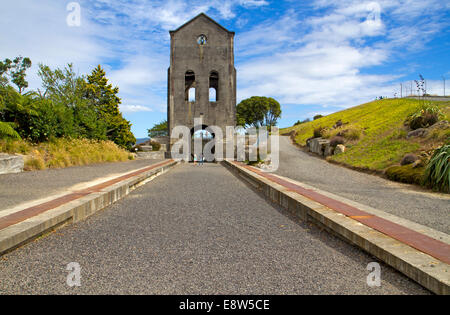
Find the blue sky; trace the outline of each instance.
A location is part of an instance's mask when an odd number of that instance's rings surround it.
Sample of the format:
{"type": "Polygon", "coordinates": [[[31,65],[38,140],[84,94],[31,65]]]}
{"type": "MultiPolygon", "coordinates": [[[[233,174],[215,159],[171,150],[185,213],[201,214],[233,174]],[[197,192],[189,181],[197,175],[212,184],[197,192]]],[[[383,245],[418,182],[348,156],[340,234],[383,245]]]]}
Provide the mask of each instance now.
{"type": "Polygon", "coordinates": [[[392,97],[396,93],[400,94],[400,83],[410,87],[408,82],[417,78],[420,72],[427,80],[428,93],[443,95],[442,75],[447,79],[446,94],[450,94],[450,2],[437,0],[399,0],[363,1],[341,0],[286,1],[256,0],[204,0],[200,1],[160,0],[78,0],[81,10],[81,23],[79,27],[67,26],[67,5],[72,1],[54,0],[5,0],[0,15],[0,59],[20,55],[30,57],[34,64],[28,75],[31,89],[40,88],[40,81],[36,74],[38,62],[59,68],[72,61],[80,74],[87,74],[99,63],[105,68],[112,83],[120,87],[121,109],[125,117],[132,122],[135,137],[146,137],[148,128],[166,118],[166,82],[169,63],[169,32],[203,11],[228,29],[236,32],[236,65],[238,76],[238,101],[254,95],[272,96],[282,104],[283,116],[279,123],[281,127],[292,125],[296,120],[333,112],[369,101],[380,95],[392,97]]]}

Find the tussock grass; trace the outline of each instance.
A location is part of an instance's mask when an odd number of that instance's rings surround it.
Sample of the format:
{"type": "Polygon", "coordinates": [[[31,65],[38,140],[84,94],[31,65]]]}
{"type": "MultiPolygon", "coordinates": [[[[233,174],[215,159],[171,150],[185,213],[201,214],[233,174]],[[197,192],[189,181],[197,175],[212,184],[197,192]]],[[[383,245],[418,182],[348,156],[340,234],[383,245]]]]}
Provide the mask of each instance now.
{"type": "Polygon", "coordinates": [[[450,193],[450,144],[447,144],[436,150],[435,151],[427,167],[425,174],[425,183],[434,189],[439,190],[450,193]]]}
{"type": "Polygon", "coordinates": [[[48,168],[61,168],[73,166],[81,166],[96,163],[126,161],[134,158],[128,151],[119,147],[114,143],[110,141],[101,141],[85,139],[70,139],[60,138],[48,142],[37,144],[32,144],[23,140],[0,140],[0,148],[1,152],[13,154],[19,153],[25,155],[25,170],[40,170],[48,168]]]}

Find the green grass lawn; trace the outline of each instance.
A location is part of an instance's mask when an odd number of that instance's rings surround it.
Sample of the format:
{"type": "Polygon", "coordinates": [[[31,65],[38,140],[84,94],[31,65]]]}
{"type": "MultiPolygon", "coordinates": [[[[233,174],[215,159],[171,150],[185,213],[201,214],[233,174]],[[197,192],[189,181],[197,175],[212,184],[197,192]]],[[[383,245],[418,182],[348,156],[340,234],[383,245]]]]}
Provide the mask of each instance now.
{"type": "MultiPolygon", "coordinates": [[[[415,99],[386,99],[371,102],[328,115],[317,120],[280,130],[280,134],[286,134],[294,130],[296,131],[295,142],[300,145],[306,145],[306,140],[313,136],[314,129],[321,127],[331,128],[339,119],[346,125],[335,130],[326,131],[326,137],[332,137],[340,130],[351,130],[352,138],[347,140],[347,152],[328,158],[334,161],[358,168],[380,171],[399,163],[403,156],[408,153],[419,153],[423,151],[428,151],[441,145],[450,139],[450,130],[445,130],[431,133],[425,138],[415,138],[407,139],[406,136],[408,131],[404,124],[405,119],[411,114],[417,111],[422,102],[415,99]]],[[[436,102],[444,113],[447,120],[450,115],[450,101],[436,102]]]]}

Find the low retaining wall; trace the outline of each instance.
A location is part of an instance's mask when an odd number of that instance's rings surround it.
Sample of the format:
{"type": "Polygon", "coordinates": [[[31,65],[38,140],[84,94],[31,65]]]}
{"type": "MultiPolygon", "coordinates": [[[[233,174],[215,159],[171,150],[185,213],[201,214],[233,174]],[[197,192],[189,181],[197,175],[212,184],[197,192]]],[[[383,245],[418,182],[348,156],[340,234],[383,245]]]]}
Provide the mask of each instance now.
{"type": "Polygon", "coordinates": [[[126,179],[120,180],[121,178],[91,187],[77,193],[70,194],[66,197],[61,197],[59,201],[60,205],[53,208],[45,209],[49,207],[49,203],[56,203],[58,200],[51,201],[45,204],[39,205],[32,209],[24,209],[23,212],[31,210],[32,212],[41,213],[9,226],[19,215],[19,211],[8,217],[0,217],[0,225],[7,226],[0,229],[0,256],[26,243],[67,223],[71,223],[80,221],[123,198],[136,188],[150,181],[156,177],[166,172],[179,163],[175,161],[168,161],[159,164],[147,171],[137,171],[137,175],[129,176],[125,175],[126,179]],[[71,200],[65,203],[63,198],[71,200]],[[82,196],[77,198],[77,195],[82,196]]]}
{"type": "MultiPolygon", "coordinates": [[[[314,200],[305,197],[250,170],[234,162],[225,160],[223,164],[263,194],[268,199],[304,221],[314,223],[374,256],[436,294],[450,295],[450,265],[376,230],[369,227],[349,217],[335,211],[314,200]]],[[[415,229],[427,231],[427,237],[433,236],[437,239],[441,239],[448,248],[449,235],[412,223],[415,229]]],[[[330,195],[323,191],[322,195],[330,195]]],[[[392,214],[385,217],[393,218],[392,214]]],[[[399,221],[406,222],[407,220],[399,219],[399,221]]],[[[289,180],[295,186],[295,181],[289,180]]],[[[381,211],[376,210],[380,216],[381,211]]],[[[315,188],[315,192],[321,192],[315,188]]],[[[344,198],[340,198],[341,203],[344,198]]]]}
{"type": "Polygon", "coordinates": [[[138,152],[137,154],[137,158],[140,159],[151,159],[149,160],[157,159],[161,159],[161,160],[165,158],[165,151],[155,151],[151,152],[138,152]]]}
{"type": "Polygon", "coordinates": [[[7,154],[0,154],[0,174],[19,173],[23,171],[24,165],[24,160],[22,156],[11,155],[7,154]]]}

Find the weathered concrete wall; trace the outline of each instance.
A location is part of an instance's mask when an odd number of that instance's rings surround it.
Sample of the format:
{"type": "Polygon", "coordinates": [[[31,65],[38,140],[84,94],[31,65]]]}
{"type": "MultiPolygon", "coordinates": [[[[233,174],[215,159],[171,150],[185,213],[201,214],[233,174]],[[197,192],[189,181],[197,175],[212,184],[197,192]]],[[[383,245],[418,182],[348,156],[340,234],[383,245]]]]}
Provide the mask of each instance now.
{"type": "Polygon", "coordinates": [[[155,151],[151,152],[137,152],[137,158],[140,159],[165,159],[165,151],[155,151]]]}
{"type": "Polygon", "coordinates": [[[24,167],[24,160],[22,156],[18,156],[5,154],[0,154],[0,174],[17,173],[22,172],[24,167]]]}
{"type": "Polygon", "coordinates": [[[309,151],[317,154],[321,156],[327,156],[332,155],[332,151],[330,145],[330,141],[326,139],[320,138],[313,138],[315,139],[310,139],[307,143],[307,145],[309,149],[309,151]]]}
{"type": "Polygon", "coordinates": [[[168,119],[169,133],[176,126],[180,125],[194,128],[194,118],[202,117],[204,126],[220,126],[224,131],[226,126],[235,126],[236,120],[236,71],[234,65],[234,33],[228,31],[205,15],[201,14],[176,30],[170,32],[171,40],[171,59],[168,74],[168,119]],[[186,87],[185,76],[187,71],[192,71],[195,75],[195,102],[189,102],[186,98],[186,87]],[[209,102],[210,76],[212,72],[218,72],[217,102],[209,102]],[[205,35],[207,39],[206,44],[200,45],[197,40],[200,35],[205,35]]]}

